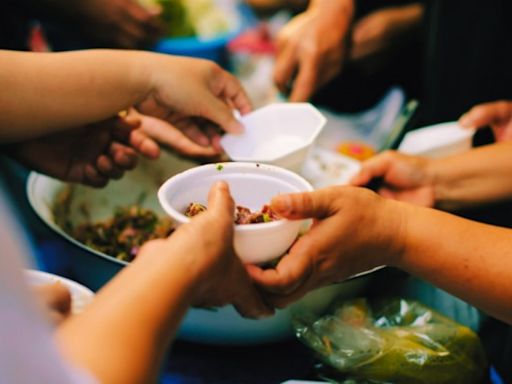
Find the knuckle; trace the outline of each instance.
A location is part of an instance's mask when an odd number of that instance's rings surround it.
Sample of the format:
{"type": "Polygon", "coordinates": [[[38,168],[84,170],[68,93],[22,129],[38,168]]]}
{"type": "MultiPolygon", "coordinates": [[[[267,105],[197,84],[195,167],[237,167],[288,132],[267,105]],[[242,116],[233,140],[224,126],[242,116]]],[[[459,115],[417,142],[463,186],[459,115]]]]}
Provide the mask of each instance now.
{"type": "Polygon", "coordinates": [[[510,102],[506,100],[500,100],[496,102],[496,105],[500,108],[505,108],[503,109],[510,107],[508,106],[512,104],[512,102],[510,102]]]}
{"type": "Polygon", "coordinates": [[[381,158],[390,160],[396,157],[397,155],[397,153],[395,151],[391,150],[387,150],[382,153],[381,158]]]}
{"type": "Polygon", "coordinates": [[[224,72],[222,68],[217,64],[211,61],[205,61],[206,63],[206,67],[210,74],[214,76],[218,76],[222,74],[224,72]]]}
{"type": "Polygon", "coordinates": [[[320,56],[321,52],[320,48],[316,44],[312,44],[308,43],[309,44],[305,44],[303,49],[305,54],[309,57],[311,58],[315,58],[318,56],[320,56]]]}

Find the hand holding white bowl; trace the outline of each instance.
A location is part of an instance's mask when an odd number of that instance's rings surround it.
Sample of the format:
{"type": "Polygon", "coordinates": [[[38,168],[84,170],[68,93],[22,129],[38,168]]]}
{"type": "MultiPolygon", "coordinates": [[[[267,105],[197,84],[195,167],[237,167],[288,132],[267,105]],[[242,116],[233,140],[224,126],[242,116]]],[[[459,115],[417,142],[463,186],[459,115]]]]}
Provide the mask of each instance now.
{"type": "MultiPolygon", "coordinates": [[[[254,211],[269,203],[274,196],[284,193],[294,193],[312,191],[312,187],[305,179],[290,171],[270,165],[251,163],[224,163],[220,164],[210,164],[191,169],[181,173],[167,180],[161,187],[158,194],[160,203],[165,211],[180,225],[191,221],[184,213],[188,205],[193,202],[206,205],[209,188],[217,181],[224,180],[229,184],[232,195],[236,204],[249,208],[254,211]]],[[[303,224],[303,220],[282,220],[264,223],[235,225],[234,247],[237,254],[244,262],[257,264],[270,261],[283,255],[296,239],[303,224]]]]}

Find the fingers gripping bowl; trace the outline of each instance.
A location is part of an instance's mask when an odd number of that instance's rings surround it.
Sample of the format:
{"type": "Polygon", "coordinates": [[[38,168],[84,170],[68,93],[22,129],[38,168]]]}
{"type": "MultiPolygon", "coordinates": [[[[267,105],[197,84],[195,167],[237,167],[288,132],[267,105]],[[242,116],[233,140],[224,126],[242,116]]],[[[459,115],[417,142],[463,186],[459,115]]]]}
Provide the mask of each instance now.
{"type": "MultiPolygon", "coordinates": [[[[304,192],[313,190],[312,186],[304,179],[295,173],[275,166],[255,163],[223,163],[219,164],[210,164],[190,169],[172,177],[163,184],[158,193],[158,197],[163,209],[179,224],[189,223],[190,219],[184,213],[191,202],[206,205],[209,190],[216,181],[222,180],[227,182],[236,205],[247,207],[254,211],[269,203],[273,197],[280,194],[304,192]]],[[[234,245],[237,254],[245,263],[263,263],[282,256],[294,242],[298,235],[304,222],[281,219],[275,221],[235,226],[234,245]]]]}
{"type": "MultiPolygon", "coordinates": [[[[95,291],[107,282],[128,263],[94,249],[74,239],[68,232],[58,225],[54,212],[54,207],[60,194],[70,185],[37,173],[32,173],[27,183],[27,193],[30,204],[41,221],[42,225],[39,229],[51,246],[51,254],[48,259],[51,264],[51,272],[70,276],[95,291]]],[[[170,177],[198,165],[164,153],[158,161],[142,161],[137,168],[118,181],[111,182],[106,188],[96,189],[75,185],[70,201],[69,210],[64,218],[76,225],[84,223],[84,206],[92,222],[111,219],[117,207],[130,206],[142,196],[147,196],[140,206],[152,210],[161,217],[165,216],[157,199],[157,191],[162,182],[170,177]]],[[[261,320],[243,319],[231,305],[214,311],[193,308],[189,310],[181,325],[178,337],[190,341],[215,344],[235,344],[242,345],[267,343],[292,337],[293,333],[291,325],[291,309],[278,310],[273,317],[261,320]]],[[[353,297],[361,293],[368,280],[366,277],[316,290],[297,302],[296,307],[308,307],[321,313],[331,302],[334,297],[353,297]]],[[[256,188],[255,195],[261,191],[256,188]]],[[[269,202],[262,199],[262,203],[269,202]]],[[[254,208],[261,208],[261,204],[254,208]]]]}

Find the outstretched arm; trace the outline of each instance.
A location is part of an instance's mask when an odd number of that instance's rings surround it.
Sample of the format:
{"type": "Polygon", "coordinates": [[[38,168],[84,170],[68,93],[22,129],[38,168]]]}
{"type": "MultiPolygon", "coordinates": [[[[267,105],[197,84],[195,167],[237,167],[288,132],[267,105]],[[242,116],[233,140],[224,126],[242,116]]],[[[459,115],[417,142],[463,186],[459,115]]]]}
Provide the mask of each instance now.
{"type": "Polygon", "coordinates": [[[17,141],[41,136],[60,131],[67,128],[81,126],[104,120],[140,101],[151,91],[150,75],[144,67],[144,56],[130,52],[103,51],[99,50],[64,53],[30,53],[22,52],[0,51],[0,82],[3,86],[0,95],[0,142],[17,141]]]}
{"type": "Polygon", "coordinates": [[[343,280],[350,276],[380,265],[395,266],[431,282],[472,303],[498,318],[512,324],[512,283],[510,279],[512,268],[512,230],[477,223],[442,212],[383,198],[368,190],[351,187],[334,187],[310,193],[278,196],[272,202],[272,208],[278,213],[289,219],[310,218],[317,219],[311,230],[299,239],[275,269],[263,270],[255,266],[247,266],[251,276],[267,293],[267,298],[274,306],[283,307],[296,300],[312,289],[343,280]]]}
{"type": "Polygon", "coordinates": [[[250,110],[250,104],[238,81],[214,64],[205,61],[144,52],[126,51],[92,50],[61,53],[29,53],[0,51],[0,131],[0,142],[18,141],[46,135],[74,127],[102,121],[134,105],[142,112],[160,118],[175,120],[179,117],[198,118],[219,126],[226,131],[236,132],[242,129],[232,114],[232,106],[243,114],[250,110]]]}
{"type": "Polygon", "coordinates": [[[512,325],[512,283],[510,276],[512,269],[512,230],[475,222],[439,211],[407,206],[407,230],[402,255],[395,259],[395,266],[426,280],[471,303],[498,318],[512,325]]]}
{"type": "Polygon", "coordinates": [[[82,314],[73,318],[59,328],[58,337],[64,353],[78,366],[91,372],[101,383],[141,383],[154,382],[164,354],[177,329],[179,324],[189,305],[219,306],[231,303],[245,316],[257,317],[273,313],[263,301],[248,277],[241,262],[234,253],[232,245],[233,237],[233,215],[234,203],[229,194],[229,189],[225,183],[218,183],[212,189],[209,196],[208,211],[194,218],[190,224],[183,225],[167,239],[148,242],[142,248],[136,260],[126,268],[103,289],[99,293],[89,308],[82,314]]]}
{"type": "Polygon", "coordinates": [[[451,210],[508,200],[512,198],[512,142],[503,142],[474,149],[465,153],[440,159],[430,159],[414,156],[403,155],[397,152],[386,152],[363,163],[362,171],[351,180],[353,185],[364,186],[374,178],[383,178],[383,185],[378,191],[382,196],[429,207],[433,206],[447,210],[451,210]]]}

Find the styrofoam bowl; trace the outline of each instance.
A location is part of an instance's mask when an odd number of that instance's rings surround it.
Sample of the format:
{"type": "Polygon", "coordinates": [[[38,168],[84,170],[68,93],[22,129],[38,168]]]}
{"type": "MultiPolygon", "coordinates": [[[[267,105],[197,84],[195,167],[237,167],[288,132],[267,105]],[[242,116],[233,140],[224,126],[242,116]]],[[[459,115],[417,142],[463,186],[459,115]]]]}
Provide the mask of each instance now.
{"type": "MultiPolygon", "coordinates": [[[[285,169],[265,164],[253,163],[221,163],[217,164],[209,164],[187,170],[170,178],[159,189],[158,196],[161,206],[171,217],[176,223],[183,224],[189,222],[190,218],[183,214],[190,203],[199,203],[207,206],[208,193],[214,183],[221,180],[225,181],[229,184],[231,193],[236,204],[249,208],[253,211],[259,210],[275,196],[285,193],[292,193],[312,191],[313,187],[302,177],[285,169]]],[[[304,222],[300,220],[280,220],[266,223],[235,225],[234,247],[238,256],[246,263],[262,263],[283,256],[297,237],[304,222]]]]}
{"type": "Polygon", "coordinates": [[[232,134],[227,134],[222,137],[221,144],[227,154],[232,160],[242,162],[253,162],[270,164],[296,171],[300,170],[313,144],[326,123],[325,117],[312,105],[308,103],[276,103],[261,108],[240,118],[245,128],[244,133],[236,135],[232,134]]]}
{"type": "Polygon", "coordinates": [[[436,158],[457,154],[471,149],[472,145],[472,140],[475,130],[463,128],[456,122],[449,122],[425,127],[407,133],[399,147],[398,151],[408,154],[436,158]]]}
{"type": "Polygon", "coordinates": [[[80,314],[85,308],[94,298],[94,293],[86,287],[74,281],[61,276],[37,270],[26,270],[25,272],[28,283],[35,286],[56,283],[61,283],[68,289],[71,295],[71,314],[80,314]]]}

